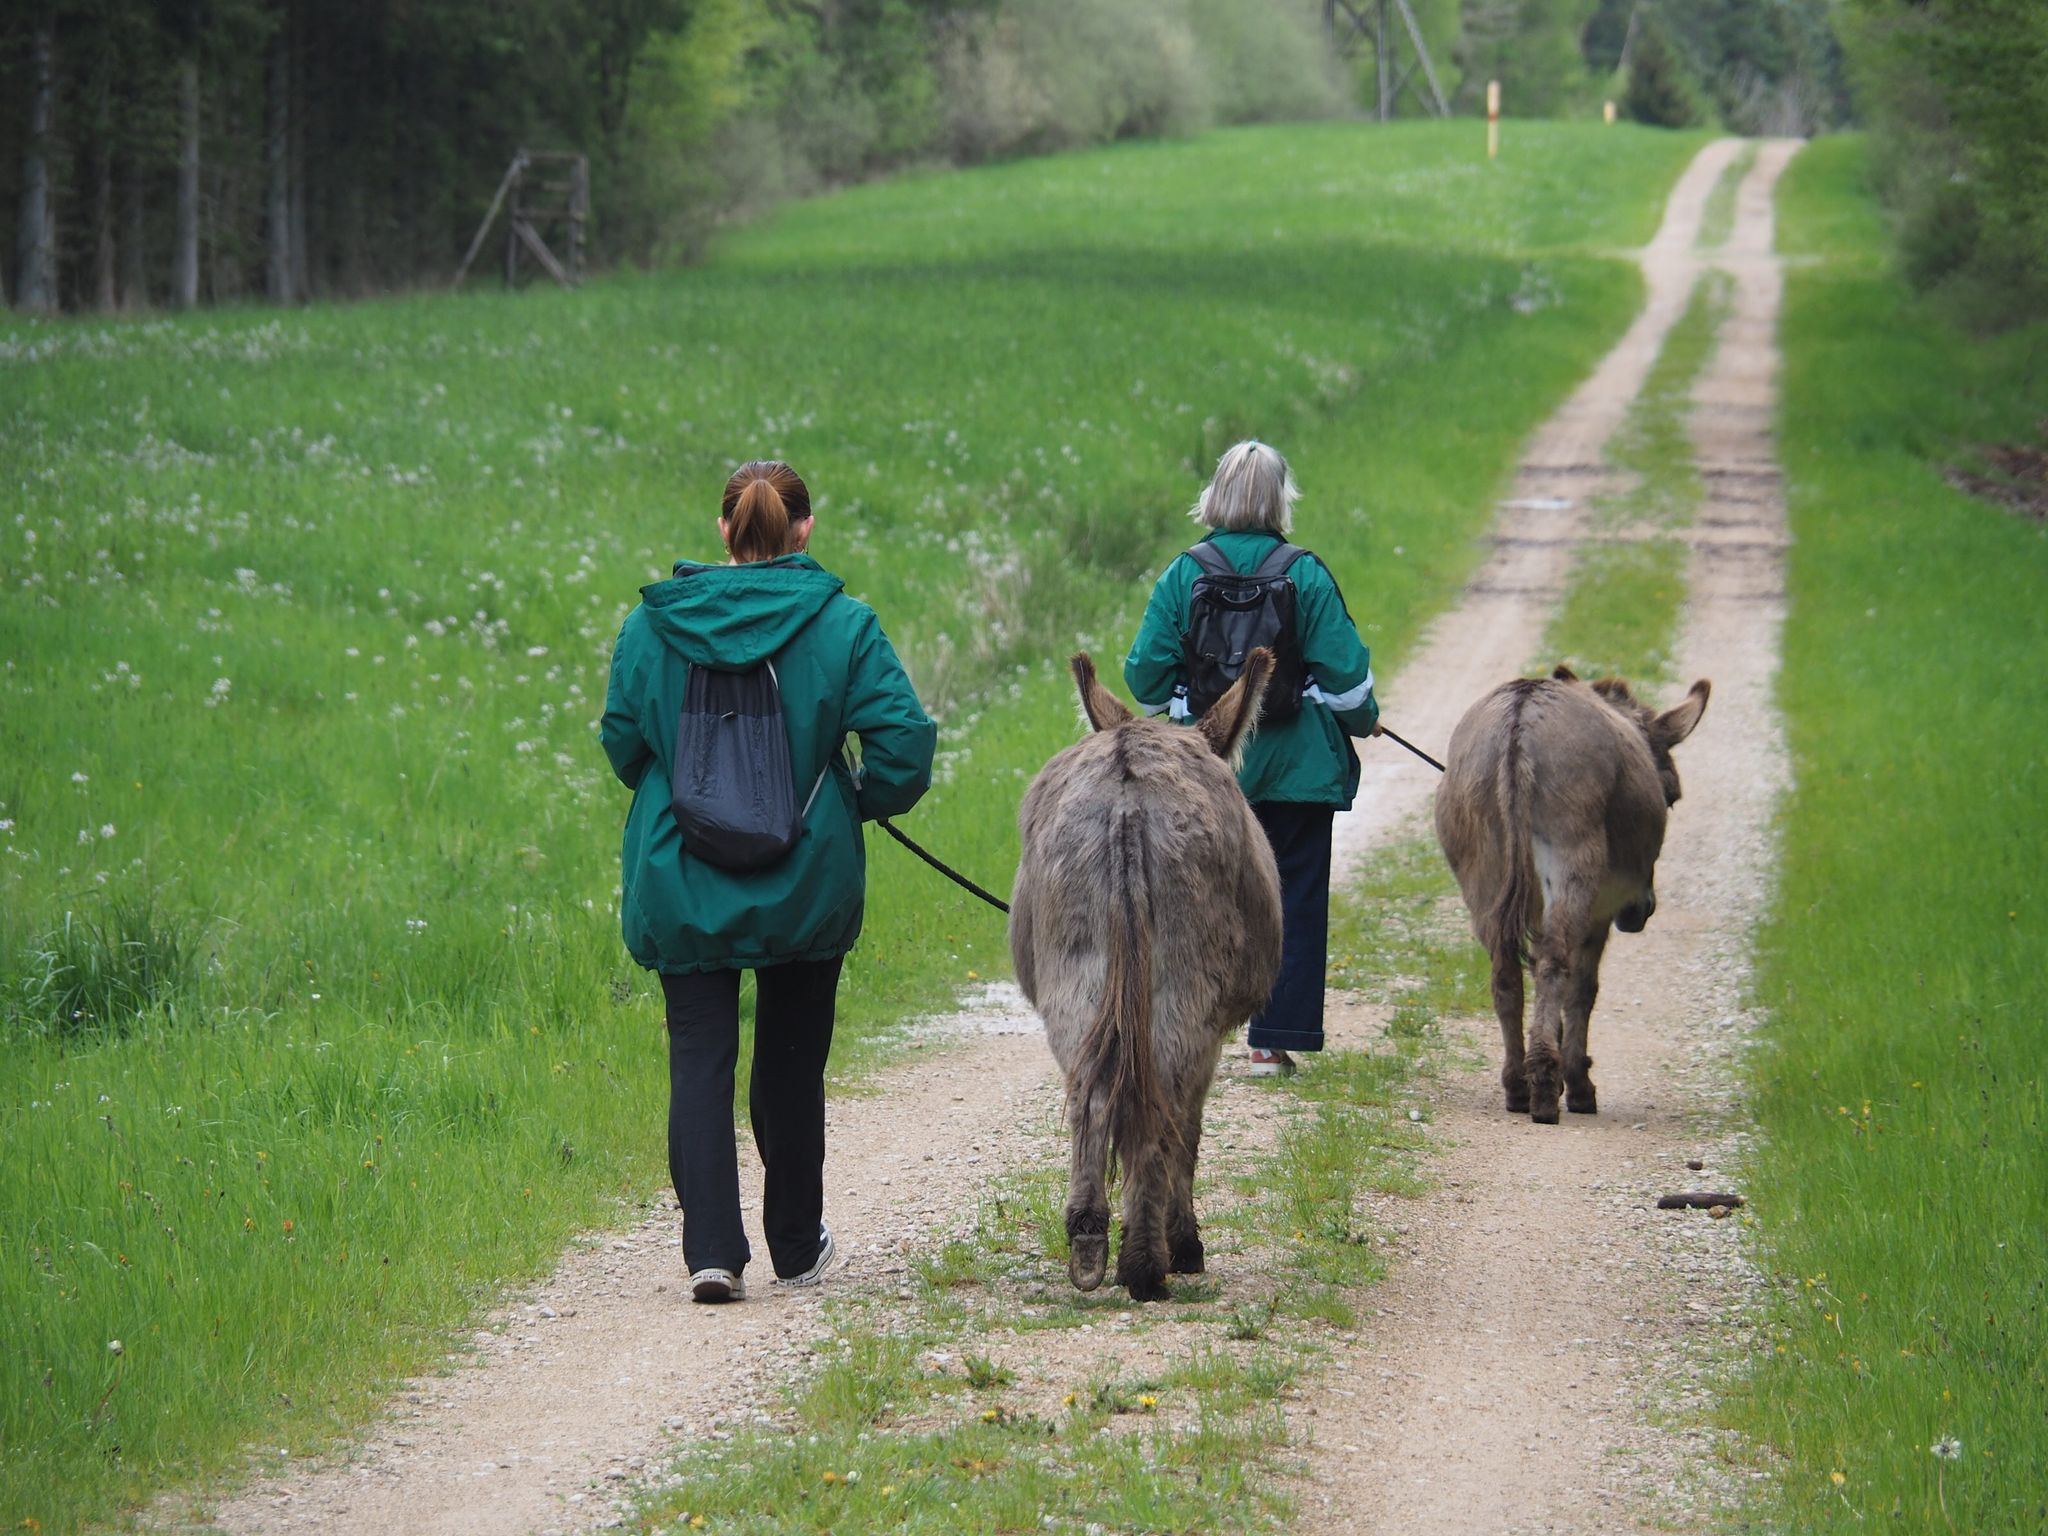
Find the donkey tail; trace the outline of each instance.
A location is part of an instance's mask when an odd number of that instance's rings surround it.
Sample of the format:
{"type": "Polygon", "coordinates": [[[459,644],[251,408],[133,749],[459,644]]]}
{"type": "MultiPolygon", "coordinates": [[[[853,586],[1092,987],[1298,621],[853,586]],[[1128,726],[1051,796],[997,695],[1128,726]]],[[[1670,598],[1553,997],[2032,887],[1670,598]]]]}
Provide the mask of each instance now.
{"type": "Polygon", "coordinates": [[[1158,1144],[1170,1122],[1153,1061],[1153,969],[1154,937],[1142,817],[1124,806],[1112,812],[1108,853],[1106,964],[1100,1007],[1083,1036],[1069,1100],[1087,1114],[1091,1099],[1106,1106],[1113,1157],[1128,1169],[1141,1148],[1158,1144]]]}
{"type": "Polygon", "coordinates": [[[1509,700],[1506,736],[1496,767],[1495,798],[1504,875],[1497,898],[1486,919],[1484,939],[1496,973],[1527,963],[1531,910],[1538,888],[1534,866],[1531,810],[1534,788],[1534,764],[1524,746],[1522,714],[1532,689],[1515,686],[1509,700]]]}

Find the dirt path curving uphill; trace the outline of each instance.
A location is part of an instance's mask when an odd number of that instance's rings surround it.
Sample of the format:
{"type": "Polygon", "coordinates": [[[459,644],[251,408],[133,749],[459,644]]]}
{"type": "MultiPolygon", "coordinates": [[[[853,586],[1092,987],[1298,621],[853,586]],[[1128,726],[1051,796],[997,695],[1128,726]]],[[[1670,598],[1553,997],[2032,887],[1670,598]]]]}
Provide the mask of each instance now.
{"type": "MultiPolygon", "coordinates": [[[[1716,252],[1693,250],[1701,202],[1738,147],[1726,140],[1705,150],[1675,190],[1662,234],[1641,256],[1652,299],[1634,331],[1533,444],[1485,570],[1398,679],[1399,726],[1421,742],[1442,745],[1461,710],[1489,686],[1525,670],[1560,591],[1603,439],[1620,421],[1658,343],[1704,269],[1728,270],[1737,286],[1716,354],[1694,390],[1692,429],[1706,499],[1693,525],[1678,677],[1713,679],[1712,703],[1697,734],[1677,752],[1684,791],[1658,871],[1659,909],[1647,932],[1609,946],[1591,1038],[1601,1113],[1548,1128],[1504,1112],[1498,1085],[1499,1039],[1492,1019],[1463,1021],[1477,1062],[1441,1083],[1433,1132],[1443,1147],[1440,1189],[1408,1209],[1409,1255],[1382,1290],[1380,1316],[1338,1367],[1367,1391],[1326,1397],[1300,1423],[1314,1441],[1302,1529],[1329,1532],[1608,1532],[1691,1524],[1702,1489],[1680,1473],[1705,1431],[1676,1432],[1654,1421],[1700,1391],[1701,1334],[1739,1313],[1746,1285],[1735,1223],[1653,1208],[1658,1194],[1715,1186],[1728,1146],[1729,1060],[1741,1041],[1749,932],[1768,890],[1771,807],[1787,776],[1772,688],[1782,616],[1783,506],[1771,440],[1780,277],[1772,252],[1772,187],[1798,145],[1768,142],[1739,189],[1735,234],[1716,252]]],[[[1346,847],[1362,848],[1422,818],[1435,775],[1374,750],[1380,779],[1347,830],[1346,847]]]]}
{"type": "MultiPolygon", "coordinates": [[[[1699,387],[1698,437],[1709,500],[1693,531],[1692,603],[1681,666],[1716,681],[1706,724],[1680,755],[1687,789],[1660,875],[1660,910],[1649,934],[1612,949],[1594,1035],[1602,1114],[1547,1129],[1499,1112],[1490,1021],[1475,1042],[1487,1064],[1444,1079],[1435,1124],[1444,1149],[1438,1192],[1399,1207],[1409,1254],[1373,1301],[1382,1313],[1293,1409],[1308,1457],[1302,1528],[1330,1531],[1630,1530],[1669,1447],[1644,1416],[1680,1382],[1687,1327],[1718,1312],[1733,1287],[1733,1225],[1647,1210],[1653,1194],[1687,1183],[1682,1158],[1709,1149],[1717,1056],[1737,1038],[1745,932],[1767,869],[1765,819],[1783,767],[1768,691],[1776,650],[1781,515],[1768,440],[1777,280],[1770,252],[1770,188],[1793,146],[1767,145],[1742,190],[1734,239],[1717,255],[1694,253],[1702,206],[1737,144],[1707,147],[1676,185],[1661,232],[1641,256],[1650,298],[1634,327],[1532,443],[1483,572],[1388,688],[1397,727],[1424,746],[1440,747],[1465,704],[1530,661],[1568,573],[1589,497],[1613,484],[1600,459],[1704,265],[1727,267],[1740,284],[1717,361],[1699,387]]],[[[580,1243],[541,1287],[503,1308],[476,1337],[475,1359],[412,1384],[350,1454],[319,1467],[273,1467],[213,1512],[205,1528],[232,1532],[433,1533],[490,1536],[599,1527],[671,1445],[765,1413],[823,1328],[820,1291],[779,1291],[757,1262],[749,1301],[721,1309],[688,1304],[675,1217],[666,1196],[631,1225],[580,1243]]],[[[1034,1018],[997,990],[969,1032],[934,1044],[830,1111],[827,1211],[846,1253],[830,1290],[889,1294],[905,1283],[910,1255],[970,1221],[988,1179],[1045,1155],[1058,1086],[1034,1018]]],[[[1418,831],[1436,776],[1388,743],[1369,749],[1359,810],[1339,823],[1341,860],[1418,831]]],[[[1227,1078],[1212,1109],[1212,1127],[1254,1122],[1270,1103],[1227,1078]]],[[[1332,1032],[1365,1030],[1365,1010],[1333,1006],[1332,1032]]],[[[758,1238],[758,1182],[747,1207],[758,1238]]]]}

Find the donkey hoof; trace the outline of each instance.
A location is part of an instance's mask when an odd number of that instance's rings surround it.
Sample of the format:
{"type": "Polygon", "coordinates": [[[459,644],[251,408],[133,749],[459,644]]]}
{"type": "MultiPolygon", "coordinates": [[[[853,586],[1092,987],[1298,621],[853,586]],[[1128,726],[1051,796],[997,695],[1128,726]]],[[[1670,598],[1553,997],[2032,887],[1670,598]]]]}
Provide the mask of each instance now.
{"type": "Polygon", "coordinates": [[[1107,1234],[1099,1235],[1075,1235],[1070,1240],[1070,1278],[1075,1287],[1083,1292],[1092,1291],[1101,1285],[1107,1269],[1109,1243],[1107,1234]]]}
{"type": "Polygon", "coordinates": [[[1505,1095],[1505,1108],[1508,1113],[1517,1115],[1527,1113],[1529,1108],[1529,1099],[1526,1091],[1519,1093],[1510,1092],[1505,1095]]]}
{"type": "Polygon", "coordinates": [[[1170,1274],[1197,1275],[1205,1272],[1205,1247],[1199,1237],[1190,1237],[1173,1243],[1169,1265],[1170,1274]]]}
{"type": "Polygon", "coordinates": [[[1568,1093],[1566,1099],[1566,1107],[1571,1113],[1590,1115],[1597,1113],[1597,1094],[1590,1086],[1582,1093],[1568,1093]]]}
{"type": "Polygon", "coordinates": [[[1120,1262],[1116,1281],[1126,1289],[1133,1301],[1156,1301],[1171,1299],[1171,1293],[1165,1283],[1165,1275],[1151,1263],[1127,1266],[1120,1262]]]}
{"type": "Polygon", "coordinates": [[[1529,1112],[1531,1121],[1537,1124],[1554,1125],[1559,1123],[1560,1115],[1557,1102],[1553,1099],[1547,1104],[1533,1104],[1529,1112]]]}

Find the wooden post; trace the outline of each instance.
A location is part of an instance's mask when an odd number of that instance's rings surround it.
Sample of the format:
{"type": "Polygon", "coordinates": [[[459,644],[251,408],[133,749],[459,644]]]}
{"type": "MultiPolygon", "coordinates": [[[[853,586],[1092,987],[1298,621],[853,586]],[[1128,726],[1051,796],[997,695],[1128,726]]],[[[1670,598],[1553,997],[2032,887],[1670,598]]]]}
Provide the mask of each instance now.
{"type": "Polygon", "coordinates": [[[1604,123],[1611,126],[1616,121],[1616,103],[1612,100],[1606,100],[1603,105],[1603,119],[1604,123]]]}
{"type": "Polygon", "coordinates": [[[1500,83],[1496,80],[1487,82],[1487,153],[1490,161],[1497,158],[1499,135],[1500,83]]]}

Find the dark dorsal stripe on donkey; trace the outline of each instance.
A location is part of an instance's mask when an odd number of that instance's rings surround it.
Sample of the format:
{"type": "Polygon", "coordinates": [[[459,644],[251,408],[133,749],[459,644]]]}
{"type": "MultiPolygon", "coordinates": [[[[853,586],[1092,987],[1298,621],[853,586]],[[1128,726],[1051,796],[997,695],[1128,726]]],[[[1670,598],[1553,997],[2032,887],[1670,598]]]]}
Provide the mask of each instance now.
{"type": "Polygon", "coordinates": [[[1699,679],[1681,704],[1659,715],[1637,701],[1625,680],[1605,677],[1589,684],[1561,665],[1546,679],[1513,679],[1472,705],[1453,732],[1435,802],[1435,828],[1492,967],[1492,994],[1504,1041],[1503,1086],[1507,1108],[1541,1123],[1557,1123],[1561,1087],[1568,1110],[1590,1114],[1598,1110],[1588,1045],[1600,963],[1613,926],[1640,933],[1655,910],[1654,869],[1680,787],[1671,751],[1693,731],[1706,707],[1711,683],[1699,679]],[[1523,966],[1532,971],[1537,999],[1525,1045],[1523,966]]]}
{"type": "Polygon", "coordinates": [[[1264,1004],[1276,978],[1281,954],[1281,895],[1273,854],[1234,777],[1233,762],[1257,715],[1274,659],[1264,648],[1253,650],[1239,679],[1191,728],[1135,715],[1101,685],[1085,652],[1071,661],[1091,735],[1053,757],[1030,785],[1020,812],[1022,848],[1009,925],[1018,982],[1045,1022],[1048,1043],[1065,1077],[1071,1144],[1070,1194],[1066,1214],[1072,1282],[1084,1291],[1100,1285],[1108,1265],[1110,1149],[1123,1170],[1123,1226],[1115,1277],[1135,1299],[1164,1299],[1168,1273],[1201,1273],[1205,1260],[1191,1199],[1203,1110],[1223,1039],[1264,1004]]]}

